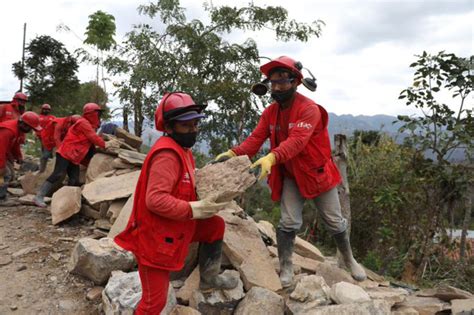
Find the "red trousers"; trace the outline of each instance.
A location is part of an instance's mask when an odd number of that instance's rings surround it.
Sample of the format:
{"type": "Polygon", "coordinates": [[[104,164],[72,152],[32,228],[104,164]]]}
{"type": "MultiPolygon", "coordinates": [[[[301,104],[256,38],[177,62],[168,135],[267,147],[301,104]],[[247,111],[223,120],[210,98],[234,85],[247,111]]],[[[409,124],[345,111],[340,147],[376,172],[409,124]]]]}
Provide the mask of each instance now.
{"type": "MultiPolygon", "coordinates": [[[[136,315],[159,315],[166,305],[169,282],[169,275],[170,271],[146,266],[139,263],[138,268],[140,278],[142,287],[142,296],[135,312],[136,315]]],[[[210,218],[202,220],[198,220],[192,242],[198,242],[211,243],[223,239],[225,227],[225,222],[220,216],[214,216],[210,218]]]]}

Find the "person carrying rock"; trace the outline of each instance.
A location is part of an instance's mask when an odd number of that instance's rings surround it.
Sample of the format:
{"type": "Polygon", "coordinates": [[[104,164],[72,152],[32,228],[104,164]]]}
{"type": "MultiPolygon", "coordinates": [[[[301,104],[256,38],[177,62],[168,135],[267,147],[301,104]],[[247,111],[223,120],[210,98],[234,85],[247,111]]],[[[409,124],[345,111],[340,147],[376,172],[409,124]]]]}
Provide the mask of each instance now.
{"type": "Polygon", "coordinates": [[[43,104],[41,107],[41,111],[39,116],[40,118],[40,124],[43,130],[40,132],[36,132],[36,137],[40,140],[41,144],[41,152],[39,172],[42,173],[46,170],[47,161],[52,157],[52,149],[47,149],[44,145],[42,138],[42,136],[46,126],[56,117],[50,114],[51,110],[51,106],[48,104],[43,104]]]}
{"type": "Polygon", "coordinates": [[[21,160],[22,158],[19,139],[24,138],[24,134],[29,132],[33,129],[36,131],[41,131],[39,116],[35,113],[29,111],[24,113],[17,119],[5,121],[0,123],[0,205],[4,206],[8,205],[7,198],[7,192],[8,184],[12,177],[11,172],[7,166],[7,160],[21,160]]]}
{"type": "Polygon", "coordinates": [[[195,143],[198,132],[198,121],[205,116],[201,112],[206,106],[196,104],[189,94],[177,92],[165,94],[155,112],[155,126],[157,130],[164,132],[164,136],[160,137],[149,152],[144,162],[134,195],[133,209],[126,229],[115,237],[115,242],[121,247],[134,253],[138,263],[138,269],[142,286],[142,298],[134,314],[159,314],[166,304],[170,272],[182,269],[187,255],[189,244],[193,242],[200,242],[199,253],[200,289],[234,289],[239,281],[235,278],[220,274],[222,246],[225,224],[223,218],[214,215],[225,207],[227,203],[217,203],[211,198],[197,200],[194,175],[195,166],[191,148],[195,143]]]}
{"type": "Polygon", "coordinates": [[[68,177],[68,186],[79,186],[80,164],[87,165],[95,152],[95,146],[106,148],[107,146],[105,142],[96,132],[100,125],[100,117],[102,110],[100,106],[94,103],[86,103],[83,108],[83,115],[69,128],[64,139],[60,144],[57,150],[55,164],[53,172],[42,185],[33,200],[36,206],[44,208],[46,205],[44,198],[54,187],[62,182],[67,174],[68,177]]]}
{"type": "Polygon", "coordinates": [[[252,168],[261,167],[260,180],[269,175],[268,182],[271,189],[271,196],[274,201],[280,201],[281,209],[281,216],[277,230],[277,244],[280,266],[280,278],[283,288],[291,285],[293,277],[292,257],[296,233],[302,225],[303,219],[302,212],[305,200],[313,200],[320,216],[328,230],[334,237],[345,264],[351,271],[353,278],[359,281],[366,279],[365,271],[353,257],[347,230],[347,222],[342,215],[336,186],[340,183],[341,179],[338,169],[332,159],[328,128],[328,115],[325,109],[310,99],[297,92],[297,87],[302,83],[303,77],[301,72],[302,64],[288,57],[282,56],[262,65],[260,69],[270,84],[273,101],[263,112],[258,124],[250,136],[239,145],[217,156],[215,160],[219,162],[238,155],[247,155],[252,158],[269,137],[272,151],[254,163],[252,168]]]}

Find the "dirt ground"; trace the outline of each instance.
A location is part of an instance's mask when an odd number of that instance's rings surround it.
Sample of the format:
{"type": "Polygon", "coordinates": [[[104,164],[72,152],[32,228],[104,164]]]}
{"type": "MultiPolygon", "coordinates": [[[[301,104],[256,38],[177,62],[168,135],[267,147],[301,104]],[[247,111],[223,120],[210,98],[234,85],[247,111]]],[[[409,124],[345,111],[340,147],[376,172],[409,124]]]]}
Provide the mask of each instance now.
{"type": "Polygon", "coordinates": [[[95,285],[90,281],[68,273],[67,267],[72,249],[79,238],[92,235],[94,230],[93,223],[86,218],[76,215],[71,219],[56,226],[51,225],[51,218],[47,209],[21,205],[14,207],[0,207],[0,314],[99,314],[101,298],[92,301],[86,300],[86,294],[95,285]]]}

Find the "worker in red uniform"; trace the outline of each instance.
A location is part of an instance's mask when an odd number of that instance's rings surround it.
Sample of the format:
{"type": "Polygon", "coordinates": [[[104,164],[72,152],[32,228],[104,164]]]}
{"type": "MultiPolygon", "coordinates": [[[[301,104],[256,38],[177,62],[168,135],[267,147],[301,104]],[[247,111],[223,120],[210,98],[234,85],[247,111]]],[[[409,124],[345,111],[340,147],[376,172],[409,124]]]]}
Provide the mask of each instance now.
{"type": "Polygon", "coordinates": [[[43,145],[42,136],[44,131],[46,127],[51,121],[55,119],[55,116],[54,116],[50,114],[51,110],[51,106],[48,104],[43,104],[41,107],[41,111],[39,116],[40,118],[40,124],[42,128],[42,132],[36,132],[36,136],[40,139],[41,143],[41,152],[39,172],[41,173],[45,171],[47,163],[47,162],[51,157],[52,159],[52,151],[50,148],[49,150],[43,145]]]}
{"type": "Polygon", "coordinates": [[[19,140],[24,134],[29,132],[33,129],[40,132],[41,128],[38,115],[33,112],[25,112],[17,119],[5,121],[0,123],[0,205],[7,205],[7,200],[6,202],[8,184],[12,176],[11,172],[7,166],[7,161],[12,158],[18,160],[22,160],[19,140]]]}
{"type": "Polygon", "coordinates": [[[83,108],[83,115],[68,131],[64,139],[57,150],[55,166],[53,172],[42,185],[34,199],[35,204],[39,207],[46,207],[44,198],[56,184],[62,182],[67,174],[68,178],[68,186],[79,186],[79,174],[80,170],[79,165],[84,163],[85,160],[89,160],[95,151],[95,145],[103,148],[107,147],[104,141],[96,132],[100,125],[100,117],[102,110],[99,105],[92,103],[86,103],[83,108]]]}
{"type": "Polygon", "coordinates": [[[41,137],[42,145],[48,150],[52,151],[55,147],[58,148],[65,137],[67,132],[71,126],[75,124],[81,117],[80,115],[73,115],[71,116],[54,118],[53,120],[49,121],[47,125],[43,129],[41,133],[41,137]]]}
{"type": "Polygon", "coordinates": [[[217,203],[211,198],[197,201],[194,174],[195,166],[191,148],[195,144],[198,131],[198,120],[205,116],[200,113],[206,106],[196,104],[187,93],[167,93],[162,99],[155,113],[155,128],[165,133],[154,145],[145,159],[137,185],[135,193],[133,209],[126,229],[115,237],[115,242],[121,247],[134,253],[138,263],[138,269],[142,285],[142,297],[135,314],[159,314],[166,304],[170,271],[182,270],[190,242],[200,242],[199,253],[200,288],[205,289],[215,288],[220,289],[228,289],[236,287],[238,279],[220,274],[222,243],[225,226],[223,219],[215,214],[225,207],[226,203],[217,203]]]}
{"type": "Polygon", "coordinates": [[[274,202],[280,200],[281,216],[277,231],[277,243],[280,266],[280,278],[283,288],[291,285],[293,277],[292,255],[296,233],[302,225],[303,219],[302,212],[305,200],[313,200],[324,223],[329,231],[334,237],[345,264],[351,271],[353,277],[360,282],[366,278],[365,271],[353,257],[347,230],[347,220],[343,218],[336,186],[340,183],[341,179],[338,169],[332,159],[328,129],[328,115],[325,109],[310,99],[297,92],[297,87],[302,81],[301,64],[286,56],[282,56],[261,66],[260,70],[270,82],[273,103],[264,110],[258,124],[253,132],[243,143],[217,156],[215,161],[220,161],[239,155],[247,155],[252,158],[259,150],[266,139],[270,138],[271,152],[254,163],[253,167],[260,167],[261,171],[260,180],[268,175],[268,181],[274,202]]]}
{"type": "Polygon", "coordinates": [[[9,120],[14,120],[19,118],[25,111],[25,105],[28,100],[28,98],[24,93],[18,92],[14,94],[14,96],[11,103],[7,104],[0,105],[0,122],[3,122],[9,120]]]}

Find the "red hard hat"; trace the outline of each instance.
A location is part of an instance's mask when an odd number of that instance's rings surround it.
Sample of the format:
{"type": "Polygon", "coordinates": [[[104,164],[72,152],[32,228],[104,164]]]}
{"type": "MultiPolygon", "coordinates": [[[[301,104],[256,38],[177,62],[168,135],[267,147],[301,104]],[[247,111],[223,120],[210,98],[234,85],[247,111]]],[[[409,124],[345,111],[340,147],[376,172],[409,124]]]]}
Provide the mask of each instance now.
{"type": "Polygon", "coordinates": [[[164,125],[165,121],[178,120],[187,120],[205,117],[201,113],[206,106],[207,105],[199,105],[195,103],[191,96],[185,93],[177,92],[171,93],[166,93],[163,97],[158,106],[155,113],[155,128],[160,131],[165,131],[164,125]]]}
{"type": "Polygon", "coordinates": [[[25,101],[25,102],[28,101],[28,98],[26,94],[19,92],[15,93],[15,94],[13,98],[14,100],[17,99],[25,101]]]}
{"type": "Polygon", "coordinates": [[[45,109],[50,110],[51,110],[51,106],[48,104],[44,104],[41,106],[41,110],[45,109]]]}
{"type": "Polygon", "coordinates": [[[101,107],[98,104],[94,103],[88,103],[84,105],[83,110],[83,114],[87,114],[96,111],[102,111],[101,107]]]}
{"type": "Polygon", "coordinates": [[[271,70],[271,69],[276,68],[283,68],[287,69],[293,73],[297,78],[300,83],[303,77],[301,70],[302,66],[301,63],[297,62],[293,59],[286,56],[281,56],[261,66],[260,69],[263,74],[268,77],[271,70]]]}
{"type": "Polygon", "coordinates": [[[20,121],[22,121],[28,125],[36,131],[41,131],[42,129],[42,127],[40,125],[40,119],[39,115],[31,111],[26,111],[28,112],[23,113],[20,118],[20,121]]]}

